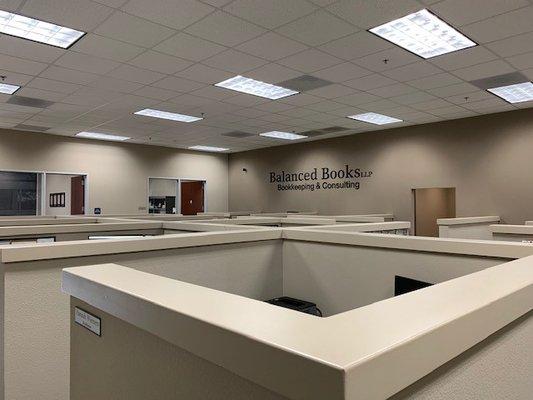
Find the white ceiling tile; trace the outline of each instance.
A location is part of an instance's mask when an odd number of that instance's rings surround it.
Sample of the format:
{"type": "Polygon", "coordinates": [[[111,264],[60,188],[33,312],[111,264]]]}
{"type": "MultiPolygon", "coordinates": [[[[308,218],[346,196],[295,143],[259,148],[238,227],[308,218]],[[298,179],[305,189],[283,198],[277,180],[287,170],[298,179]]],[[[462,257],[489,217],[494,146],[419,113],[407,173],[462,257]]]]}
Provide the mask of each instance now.
{"type": "Polygon", "coordinates": [[[381,97],[388,98],[395,96],[403,95],[417,91],[417,89],[405,84],[401,83],[397,83],[382,87],[367,90],[370,93],[381,97]]]}
{"type": "Polygon", "coordinates": [[[114,8],[119,8],[127,2],[129,0],[91,0],[114,8]]]}
{"type": "Polygon", "coordinates": [[[17,11],[20,6],[24,1],[25,0],[3,0],[1,8],[6,11],[17,11]]]}
{"type": "Polygon", "coordinates": [[[56,102],[60,101],[67,96],[66,94],[39,89],[28,87],[23,87],[17,91],[17,95],[35,98],[56,102]]]}
{"type": "MultiPolygon", "coordinates": [[[[394,109],[398,107],[398,104],[390,100],[386,99],[381,99],[383,100],[373,101],[375,102],[366,103],[358,105],[358,108],[360,108],[366,111],[373,112],[377,112],[381,111],[394,109]]],[[[386,114],[389,115],[389,113],[386,114]]]]}
{"type": "Polygon", "coordinates": [[[5,70],[0,70],[0,75],[6,77],[5,79],[5,83],[7,83],[22,86],[28,84],[34,77],[30,75],[21,74],[5,70]]]}
{"type": "Polygon", "coordinates": [[[392,97],[389,99],[403,105],[409,105],[436,100],[436,97],[425,92],[420,91],[397,96],[392,97]]]}
{"type": "MultiPolygon", "coordinates": [[[[343,104],[341,104],[334,101],[322,101],[310,104],[305,107],[315,111],[324,112],[328,112],[347,107],[343,104]]],[[[336,118],[336,116],[327,116],[321,115],[317,121],[330,120],[336,118]]],[[[303,118],[308,118],[313,120],[313,114],[303,118]]]]}
{"type": "Polygon", "coordinates": [[[515,9],[530,5],[527,0],[469,0],[466,2],[463,0],[445,0],[432,6],[431,9],[442,18],[456,27],[483,20],[487,18],[502,14],[515,9]]]}
{"type": "Polygon", "coordinates": [[[533,6],[513,11],[478,22],[466,26],[462,28],[462,32],[479,43],[486,43],[506,38],[512,36],[533,31],[531,22],[533,19],[533,6]]]}
{"type": "Polygon", "coordinates": [[[147,70],[124,64],[107,74],[109,76],[134,82],[145,84],[150,84],[165,77],[165,75],[157,72],[147,70]]]}
{"type": "Polygon", "coordinates": [[[378,88],[387,86],[392,85],[398,83],[398,82],[390,78],[384,76],[380,74],[374,74],[344,82],[343,84],[356,89],[361,90],[366,90],[378,88]]]}
{"type": "Polygon", "coordinates": [[[46,63],[50,63],[65,53],[65,50],[58,48],[41,44],[36,42],[2,34],[0,37],[0,53],[29,60],[38,61],[46,63]]]}
{"type": "Polygon", "coordinates": [[[345,62],[334,66],[314,72],[313,76],[333,82],[342,82],[350,80],[361,77],[362,76],[369,75],[373,72],[349,62],[345,62]]]}
{"type": "Polygon", "coordinates": [[[265,82],[276,84],[302,75],[302,73],[286,67],[273,63],[271,63],[256,69],[252,71],[247,72],[246,76],[251,78],[265,82]]]}
{"type": "Polygon", "coordinates": [[[39,89],[48,90],[55,92],[67,94],[73,93],[81,87],[80,85],[76,85],[72,83],[61,82],[49,79],[41,78],[37,77],[31,81],[27,86],[39,89]]]}
{"type": "Polygon", "coordinates": [[[320,46],[319,49],[335,56],[346,60],[350,60],[363,57],[370,54],[379,52],[394,47],[391,43],[384,40],[366,31],[362,31],[333,41],[320,46]]]}
{"type": "Polygon", "coordinates": [[[309,0],[313,3],[319,6],[324,7],[331,4],[332,3],[333,3],[339,0],[309,0]]]}
{"type": "Polygon", "coordinates": [[[243,74],[247,71],[257,68],[267,63],[266,60],[256,57],[234,50],[230,49],[203,61],[202,63],[211,67],[236,73],[237,74],[243,74]]]}
{"type": "Polygon", "coordinates": [[[221,100],[236,95],[236,92],[222,88],[213,86],[207,86],[198,90],[192,91],[191,94],[195,96],[205,97],[214,100],[221,100]]]}
{"type": "Polygon", "coordinates": [[[74,51],[98,57],[110,59],[115,61],[124,62],[134,58],[145,50],[144,48],[102,36],[89,33],[82,38],[72,49],[74,51]]]}
{"type": "Polygon", "coordinates": [[[354,89],[342,85],[336,84],[325,86],[320,88],[308,91],[306,93],[316,96],[328,99],[332,99],[337,97],[350,95],[356,92],[354,89]]]}
{"type": "Polygon", "coordinates": [[[328,10],[340,17],[351,22],[360,28],[367,29],[374,27],[417,11],[421,8],[420,3],[414,0],[374,0],[370,1],[366,0],[341,0],[327,7],[328,10]]]}
{"type": "Polygon", "coordinates": [[[530,53],[529,53],[518,55],[512,57],[506,58],[506,61],[516,68],[522,70],[526,69],[533,68],[533,52],[532,52],[530,53]]]}
{"type": "Polygon", "coordinates": [[[310,104],[317,103],[323,101],[323,99],[318,97],[303,93],[302,93],[300,94],[299,94],[287,97],[280,100],[279,101],[286,104],[290,104],[298,106],[305,106],[310,104]]]}
{"type": "Polygon", "coordinates": [[[463,79],[468,81],[473,80],[514,72],[516,70],[505,62],[501,60],[497,60],[461,69],[454,71],[454,74],[463,79]]]}
{"type": "Polygon", "coordinates": [[[28,75],[37,75],[47,67],[47,64],[42,63],[33,61],[26,60],[21,58],[13,57],[5,55],[1,55],[0,58],[0,69],[28,75]]]}
{"type": "Polygon", "coordinates": [[[420,89],[424,90],[448,86],[455,84],[462,83],[460,79],[448,73],[440,73],[428,77],[417,79],[407,82],[410,85],[420,89]]]}
{"type": "Polygon", "coordinates": [[[454,104],[462,106],[466,104],[494,98],[495,96],[486,91],[475,89],[477,90],[467,93],[446,97],[446,100],[454,104]]]}
{"type": "Polygon", "coordinates": [[[430,60],[431,63],[445,70],[450,71],[490,61],[497,59],[497,56],[482,46],[477,46],[472,48],[466,49],[434,58],[430,60]]]}
{"type": "Polygon", "coordinates": [[[113,12],[112,8],[91,1],[77,0],[49,0],[45,1],[39,0],[26,0],[21,10],[21,14],[68,27],[87,32],[93,29],[102,22],[113,12]]]}
{"type": "Polygon", "coordinates": [[[471,84],[466,82],[456,84],[445,87],[430,89],[427,90],[429,93],[439,97],[447,97],[467,93],[474,92],[477,88],[471,84]]]}
{"type": "Polygon", "coordinates": [[[425,61],[421,61],[416,63],[411,64],[391,70],[385,71],[384,70],[383,74],[393,79],[400,81],[407,81],[428,76],[442,72],[440,69],[425,61]]]}
{"type": "Polygon", "coordinates": [[[179,95],[179,93],[173,91],[155,87],[149,86],[144,86],[132,93],[137,95],[163,101],[166,101],[179,95]]]}
{"type": "Polygon", "coordinates": [[[127,93],[132,92],[142,87],[143,84],[133,82],[125,80],[109,77],[101,77],[88,85],[88,86],[104,90],[117,91],[115,92],[127,93]]]}
{"type": "Polygon", "coordinates": [[[76,70],[81,71],[99,74],[104,74],[118,67],[120,64],[114,61],[100,58],[80,53],[72,52],[68,52],[55,61],[55,65],[76,70]]]}
{"type": "Polygon", "coordinates": [[[73,70],[56,66],[51,66],[40,74],[40,77],[47,78],[54,80],[84,85],[89,83],[97,79],[98,75],[93,74],[85,72],[73,70]]]}
{"type": "Polygon", "coordinates": [[[221,11],[217,11],[198,22],[187,28],[186,31],[191,34],[226,46],[234,46],[254,38],[264,33],[264,29],[221,11]]]}
{"type": "Polygon", "coordinates": [[[203,2],[219,8],[224,6],[234,0],[203,0],[203,2]]]}
{"type": "Polygon", "coordinates": [[[495,107],[508,104],[503,100],[494,96],[491,98],[480,101],[474,102],[466,102],[468,103],[462,105],[462,108],[463,107],[470,110],[483,110],[483,109],[495,107]]]}
{"type": "Polygon", "coordinates": [[[335,101],[343,104],[355,106],[362,104],[368,103],[374,101],[381,100],[381,98],[377,96],[373,95],[369,93],[360,92],[355,94],[336,98],[335,101]]]}
{"type": "Polygon", "coordinates": [[[310,49],[283,59],[277,62],[279,63],[293,69],[308,73],[327,68],[342,62],[340,59],[331,56],[315,49],[310,49]]]}
{"type": "Polygon", "coordinates": [[[126,12],[151,21],[177,29],[182,29],[201,19],[213,11],[214,8],[195,0],[181,0],[177,1],[159,0],[131,0],[121,8],[126,12]]]}
{"type": "Polygon", "coordinates": [[[235,48],[240,51],[273,61],[289,56],[307,49],[308,47],[300,43],[277,34],[273,32],[268,32],[268,33],[244,43],[235,48]]]}
{"type": "Polygon", "coordinates": [[[318,8],[305,0],[293,0],[289,1],[283,0],[236,0],[224,8],[225,11],[261,26],[272,29],[285,24],[310,13],[318,8]]]}
{"type": "Polygon", "coordinates": [[[295,108],[295,105],[281,103],[276,101],[273,101],[266,103],[256,106],[257,109],[270,112],[280,112],[295,108]]]}
{"type": "Polygon", "coordinates": [[[230,78],[235,75],[229,72],[220,70],[213,68],[200,64],[194,64],[194,65],[179,72],[175,75],[191,80],[208,84],[212,84],[220,82],[230,78]]]}
{"type": "Polygon", "coordinates": [[[528,52],[533,51],[533,32],[528,33],[512,37],[498,41],[486,44],[488,48],[497,54],[502,57],[507,57],[516,55],[528,52]]]}
{"type": "Polygon", "coordinates": [[[530,79],[530,81],[533,81],[533,68],[529,69],[526,70],[522,71],[521,71],[524,75],[530,79]]]}
{"type": "Polygon", "coordinates": [[[372,54],[364,57],[354,59],[353,62],[374,72],[379,72],[396,68],[405,65],[414,63],[420,61],[420,58],[402,49],[396,47],[372,54]]]}
{"type": "Polygon", "coordinates": [[[426,101],[420,103],[412,104],[411,107],[418,110],[423,111],[428,111],[433,109],[437,109],[446,107],[450,107],[452,104],[442,99],[438,99],[434,100],[426,101]]]}
{"type": "Polygon", "coordinates": [[[246,94],[238,94],[240,95],[233,96],[223,100],[225,102],[232,104],[239,105],[245,107],[250,107],[267,102],[269,100],[256,96],[254,96],[246,94]]]}
{"type": "Polygon", "coordinates": [[[174,30],[122,12],[115,11],[108,19],[94,30],[94,33],[136,45],[147,47],[151,47],[159,43],[174,34],[174,30]]]}
{"type": "Polygon", "coordinates": [[[167,89],[180,92],[188,92],[199,89],[206,86],[205,84],[178,77],[170,76],[156,82],[152,84],[152,86],[164,89],[167,89]]]}
{"type": "Polygon", "coordinates": [[[128,63],[137,67],[165,74],[172,74],[191,66],[193,63],[189,61],[179,58],[149,50],[146,52],[129,61],[128,63]]]}
{"type": "Polygon", "coordinates": [[[219,53],[225,50],[225,47],[203,39],[181,32],[167,39],[155,47],[154,50],[164,53],[195,61],[200,61],[219,53]]]}
{"type": "Polygon", "coordinates": [[[358,29],[352,25],[324,11],[320,10],[281,27],[275,31],[290,38],[301,42],[311,46],[317,46],[356,32],[358,29]]]}
{"type": "Polygon", "coordinates": [[[446,117],[446,116],[464,112],[466,110],[463,108],[458,106],[452,105],[453,106],[449,106],[432,110],[430,112],[431,114],[442,117],[446,117]]]}

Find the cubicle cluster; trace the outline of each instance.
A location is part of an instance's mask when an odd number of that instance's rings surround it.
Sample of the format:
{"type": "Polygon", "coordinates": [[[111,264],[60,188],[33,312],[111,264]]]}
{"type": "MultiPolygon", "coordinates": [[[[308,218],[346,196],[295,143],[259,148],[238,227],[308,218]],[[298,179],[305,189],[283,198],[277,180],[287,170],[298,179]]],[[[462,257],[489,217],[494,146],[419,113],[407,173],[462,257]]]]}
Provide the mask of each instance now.
{"type": "MultiPolygon", "coordinates": [[[[4,287],[1,293],[3,330],[1,383],[4,399],[81,400],[99,398],[147,399],[157,389],[158,398],[217,399],[343,399],[412,399],[429,395],[438,400],[443,387],[464,396],[463,380],[496,379],[487,359],[504,368],[532,357],[529,343],[533,338],[533,245],[502,239],[499,234],[533,233],[533,224],[512,228],[499,223],[499,217],[478,217],[439,221],[442,239],[412,236],[411,222],[395,221],[391,213],[325,216],[310,212],[256,214],[249,212],[220,212],[191,216],[169,215],[126,215],[71,217],[0,218],[0,250],[4,287]],[[446,372],[466,363],[470,366],[451,376],[446,372]],[[504,357],[498,349],[516,349],[504,357]],[[55,238],[43,243],[41,238],[55,238]]],[[[526,383],[499,388],[510,395],[530,390],[526,383]]],[[[530,366],[518,372],[526,380],[533,372],[530,366]]]]}

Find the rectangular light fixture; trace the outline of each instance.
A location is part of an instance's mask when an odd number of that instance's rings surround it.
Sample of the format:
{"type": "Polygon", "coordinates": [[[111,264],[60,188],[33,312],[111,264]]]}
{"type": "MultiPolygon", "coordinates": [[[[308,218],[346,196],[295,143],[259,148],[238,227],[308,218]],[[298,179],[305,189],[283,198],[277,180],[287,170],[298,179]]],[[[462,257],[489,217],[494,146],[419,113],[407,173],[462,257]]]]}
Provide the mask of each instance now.
{"type": "Polygon", "coordinates": [[[533,82],[524,82],[521,83],[505,86],[494,88],[486,89],[490,92],[500,97],[510,103],[518,103],[522,102],[533,101],[533,82]]]}
{"type": "Polygon", "coordinates": [[[296,140],[300,139],[307,138],[307,136],[293,133],[277,131],[270,131],[272,132],[261,133],[260,136],[273,138],[287,140],[296,140]]]}
{"type": "Polygon", "coordinates": [[[269,99],[275,100],[294,95],[300,92],[278,86],[249,78],[247,78],[239,75],[224,81],[215,84],[215,86],[224,88],[269,99]]]}
{"type": "Polygon", "coordinates": [[[11,95],[15,93],[19,88],[20,90],[20,86],[2,83],[0,83],[0,93],[5,94],[11,95]]]}
{"type": "Polygon", "coordinates": [[[425,59],[434,57],[467,48],[476,46],[477,44],[443,21],[435,15],[426,9],[421,10],[371,29],[369,31],[415,54],[425,59]]]}
{"type": "Polygon", "coordinates": [[[382,125],[400,122],[404,121],[403,120],[376,113],[371,112],[349,116],[347,118],[369,123],[377,125],[382,125]]]}
{"type": "Polygon", "coordinates": [[[211,146],[195,145],[197,146],[192,146],[188,148],[191,150],[203,151],[212,152],[222,152],[230,150],[227,148],[217,147],[211,146]]]}
{"type": "Polygon", "coordinates": [[[108,134],[95,132],[89,132],[83,131],[85,132],[79,132],[79,133],[75,135],[78,137],[85,138],[102,140],[115,141],[124,141],[130,139],[130,137],[115,135],[108,134]]]}
{"type": "Polygon", "coordinates": [[[158,110],[154,109],[144,109],[133,113],[139,115],[162,119],[188,123],[198,121],[203,119],[203,118],[186,115],[158,110]]]}
{"type": "Polygon", "coordinates": [[[66,49],[83,36],[85,32],[80,31],[73,29],[27,17],[17,14],[0,10],[0,32],[9,35],[50,45],[66,49]]]}

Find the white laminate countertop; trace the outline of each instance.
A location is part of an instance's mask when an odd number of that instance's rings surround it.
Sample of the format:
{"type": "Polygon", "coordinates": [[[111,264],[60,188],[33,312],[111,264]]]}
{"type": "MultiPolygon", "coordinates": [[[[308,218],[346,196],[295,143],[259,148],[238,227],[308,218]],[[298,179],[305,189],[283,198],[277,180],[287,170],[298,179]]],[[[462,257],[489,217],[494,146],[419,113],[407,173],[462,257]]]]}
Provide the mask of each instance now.
{"type": "Polygon", "coordinates": [[[449,218],[445,218],[437,219],[437,224],[446,226],[457,225],[482,224],[480,223],[496,223],[500,221],[500,216],[477,216],[475,217],[465,217],[449,218]]]}
{"type": "Polygon", "coordinates": [[[106,264],[64,269],[62,285],[64,292],[151,333],[173,344],[290,399],[325,400],[385,399],[413,383],[532,309],[533,305],[533,257],[527,257],[490,268],[401,296],[392,298],[326,318],[320,318],[269,305],[263,302],[142,272],[115,264],[106,264]]]}

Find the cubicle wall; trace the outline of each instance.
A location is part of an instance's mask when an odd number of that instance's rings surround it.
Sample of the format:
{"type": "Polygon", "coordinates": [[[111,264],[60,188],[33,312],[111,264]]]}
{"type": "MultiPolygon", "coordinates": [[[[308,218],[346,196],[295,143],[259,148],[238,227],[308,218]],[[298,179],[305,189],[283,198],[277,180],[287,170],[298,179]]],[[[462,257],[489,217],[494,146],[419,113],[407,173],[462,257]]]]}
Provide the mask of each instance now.
{"type": "Polygon", "coordinates": [[[500,222],[500,216],[479,216],[477,217],[468,217],[450,218],[438,219],[437,224],[439,228],[439,237],[444,238],[478,239],[479,240],[492,240],[493,238],[490,226],[500,222]]]}

